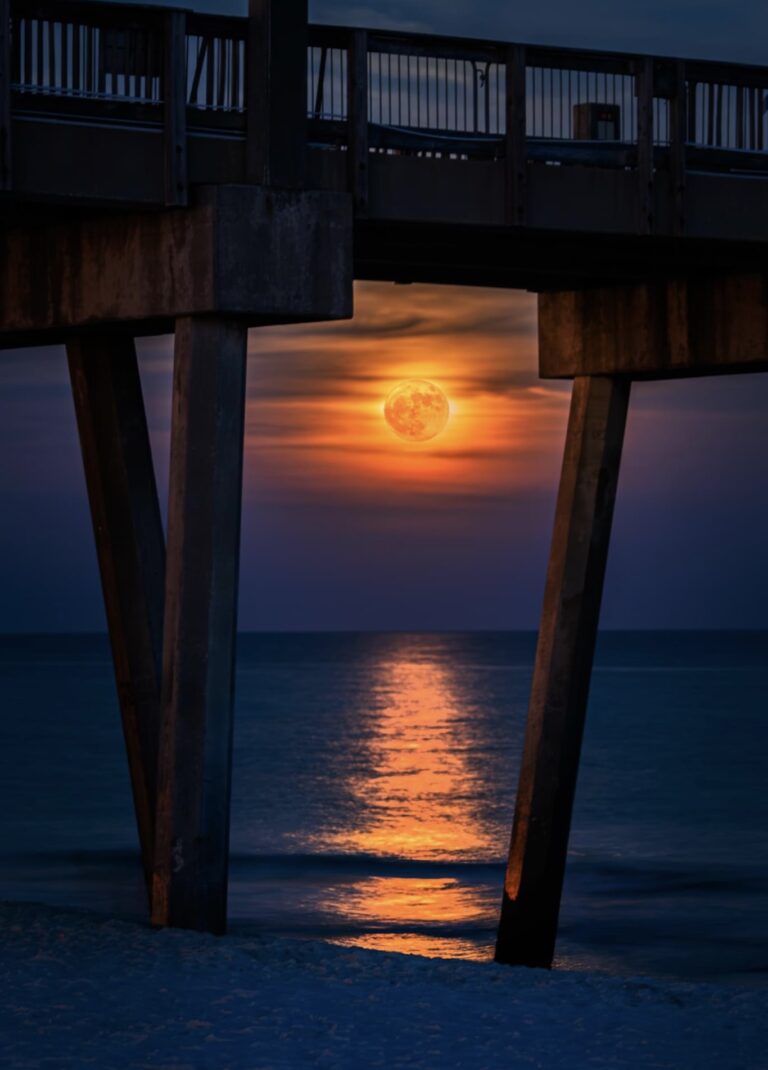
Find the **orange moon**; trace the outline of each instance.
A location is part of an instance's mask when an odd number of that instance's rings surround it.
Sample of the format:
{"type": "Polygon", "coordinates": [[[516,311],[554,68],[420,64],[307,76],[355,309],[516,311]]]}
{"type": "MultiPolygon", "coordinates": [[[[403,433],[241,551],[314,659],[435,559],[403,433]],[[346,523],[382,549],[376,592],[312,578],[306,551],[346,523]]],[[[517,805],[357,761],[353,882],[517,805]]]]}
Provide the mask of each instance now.
{"type": "Polygon", "coordinates": [[[431,382],[423,380],[409,380],[401,383],[391,391],[385,402],[384,413],[386,421],[397,436],[406,441],[415,442],[426,442],[438,435],[446,426],[450,412],[448,399],[441,389],[431,382]]]}

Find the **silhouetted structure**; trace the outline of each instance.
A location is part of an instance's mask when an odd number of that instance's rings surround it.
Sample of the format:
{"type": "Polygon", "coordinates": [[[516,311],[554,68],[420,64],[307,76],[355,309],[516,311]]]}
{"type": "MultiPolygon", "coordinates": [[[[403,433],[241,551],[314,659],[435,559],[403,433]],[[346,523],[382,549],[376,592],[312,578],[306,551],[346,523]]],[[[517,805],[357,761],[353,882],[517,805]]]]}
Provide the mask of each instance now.
{"type": "Polygon", "coordinates": [[[538,290],[541,375],[575,379],[497,952],[498,960],[548,966],[552,960],[581,738],[631,379],[768,369],[768,155],[765,150],[767,69],[737,65],[307,26],[305,0],[251,0],[248,20],[202,16],[179,10],[93,3],[0,1],[0,202],[4,252],[0,265],[0,346],[66,342],[114,658],[140,836],[155,922],[221,931],[225,926],[233,681],[247,327],[351,316],[353,278],[497,285],[538,290]],[[168,537],[163,536],[133,339],[160,330],[176,332],[168,537]]]}

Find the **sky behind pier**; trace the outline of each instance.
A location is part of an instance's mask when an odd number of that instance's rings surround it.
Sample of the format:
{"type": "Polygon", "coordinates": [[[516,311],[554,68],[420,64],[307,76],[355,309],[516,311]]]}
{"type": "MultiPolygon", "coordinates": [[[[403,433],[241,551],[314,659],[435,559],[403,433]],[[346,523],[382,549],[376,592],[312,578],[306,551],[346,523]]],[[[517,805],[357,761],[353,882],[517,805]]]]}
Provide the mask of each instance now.
{"type": "MultiPolygon", "coordinates": [[[[251,331],[240,622],[243,628],[521,628],[537,624],[567,412],[568,385],[540,383],[536,376],[536,300],[530,295],[498,291],[370,284],[358,286],[353,323],[251,331]],[[446,433],[423,447],[405,446],[388,431],[380,412],[385,395],[399,380],[426,377],[443,385],[454,412],[446,433]]],[[[768,627],[768,494],[768,375],[634,386],[603,615],[605,627],[768,627]]],[[[47,349],[0,355],[0,631],[101,630],[105,625],[63,349],[47,349]]],[[[315,20],[570,44],[765,61],[768,6],[744,1],[613,4],[592,0],[577,5],[551,0],[532,5],[424,0],[373,5],[319,0],[310,6],[315,20]]],[[[171,340],[149,339],[139,349],[162,497],[165,493],[169,431],[171,340]]],[[[199,3],[197,8],[242,13],[246,5],[199,3]]]]}
{"type": "MultiPolygon", "coordinates": [[[[309,0],[310,20],[325,23],[546,44],[561,46],[644,52],[765,64],[768,35],[768,6],[760,0],[578,0],[540,0],[536,3],[514,3],[504,0],[370,0],[309,0]]],[[[177,6],[229,15],[246,15],[248,0],[184,0],[177,6]]],[[[143,5],[148,0],[130,0],[143,5]]]]}

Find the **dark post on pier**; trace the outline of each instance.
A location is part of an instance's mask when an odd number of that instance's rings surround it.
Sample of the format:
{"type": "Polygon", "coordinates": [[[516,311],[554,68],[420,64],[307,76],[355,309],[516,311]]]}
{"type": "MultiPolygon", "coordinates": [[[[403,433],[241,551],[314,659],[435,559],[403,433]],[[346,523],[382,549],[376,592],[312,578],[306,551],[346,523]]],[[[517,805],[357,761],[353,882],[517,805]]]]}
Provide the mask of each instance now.
{"type": "Polygon", "coordinates": [[[247,19],[210,16],[180,9],[65,0],[0,0],[0,347],[15,348],[62,342],[66,347],[153,923],[221,932],[225,929],[242,466],[248,328],[351,317],[353,279],[517,287],[539,293],[539,374],[574,381],[496,955],[501,962],[548,967],[552,962],[602,589],[632,380],[768,370],[768,155],[765,142],[768,68],[307,24],[307,0],[251,0],[247,19]],[[163,530],[135,349],[137,336],[175,335],[167,537],[163,530]]]}

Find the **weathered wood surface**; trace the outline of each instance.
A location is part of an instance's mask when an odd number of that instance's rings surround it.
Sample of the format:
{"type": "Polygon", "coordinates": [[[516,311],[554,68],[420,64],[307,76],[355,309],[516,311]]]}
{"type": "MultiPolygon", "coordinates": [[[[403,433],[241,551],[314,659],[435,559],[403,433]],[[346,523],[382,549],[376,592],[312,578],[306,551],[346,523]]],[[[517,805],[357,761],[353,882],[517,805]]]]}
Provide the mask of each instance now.
{"type": "Polygon", "coordinates": [[[583,377],[574,382],[570,414],[529,707],[524,750],[496,951],[497,961],[539,967],[552,965],[576,781],[630,388],[628,380],[583,377]]]}
{"type": "Polygon", "coordinates": [[[768,275],[733,276],[722,278],[698,278],[654,284],[541,294],[539,298],[539,357],[542,378],[569,378],[585,375],[627,375],[639,378],[665,378],[691,375],[768,370],[768,275]]]}
{"type": "Polygon", "coordinates": [[[226,923],[231,758],[245,392],[246,332],[241,323],[217,319],[185,318],[176,323],[164,639],[161,736],[158,772],[157,843],[153,886],[152,923],[222,933],[226,923]]]}
{"type": "Polygon", "coordinates": [[[0,347],[45,344],[66,339],[67,332],[101,324],[122,325],[126,330],[158,333],[171,330],[178,316],[213,314],[242,316],[250,325],[343,318],[352,314],[352,209],[347,195],[309,191],[268,190],[247,186],[214,186],[195,189],[195,202],[190,208],[72,220],[48,226],[40,224],[3,233],[0,261],[0,347]]]}
{"type": "Polygon", "coordinates": [[[72,339],[67,346],[69,367],[106,610],[143,861],[149,883],[154,861],[157,748],[159,729],[165,554],[165,545],[140,382],[133,340],[130,336],[102,333],[72,339]]]}

